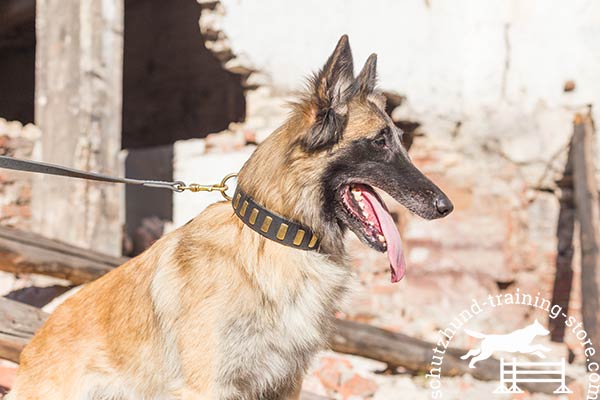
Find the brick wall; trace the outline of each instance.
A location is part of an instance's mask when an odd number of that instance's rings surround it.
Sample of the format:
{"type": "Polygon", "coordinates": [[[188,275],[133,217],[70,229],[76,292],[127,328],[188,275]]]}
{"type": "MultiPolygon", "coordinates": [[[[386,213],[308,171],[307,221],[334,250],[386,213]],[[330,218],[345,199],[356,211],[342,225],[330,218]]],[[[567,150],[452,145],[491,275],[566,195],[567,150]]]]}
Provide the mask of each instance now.
{"type": "MultiPolygon", "coordinates": [[[[31,187],[33,176],[30,174],[0,169],[0,225],[15,227],[26,230],[30,229],[31,219],[31,187]]],[[[0,118],[0,155],[28,159],[33,157],[35,145],[40,134],[38,128],[31,124],[24,126],[16,121],[10,121],[0,118]]]]}

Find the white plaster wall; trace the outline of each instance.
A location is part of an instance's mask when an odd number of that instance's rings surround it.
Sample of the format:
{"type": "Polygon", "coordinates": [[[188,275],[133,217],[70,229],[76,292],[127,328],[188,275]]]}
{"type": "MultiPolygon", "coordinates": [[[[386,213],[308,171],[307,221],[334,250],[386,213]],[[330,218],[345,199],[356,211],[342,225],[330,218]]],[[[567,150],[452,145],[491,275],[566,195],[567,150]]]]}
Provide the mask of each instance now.
{"type": "MultiPolygon", "coordinates": [[[[409,118],[420,121],[429,137],[446,139],[461,121],[460,133],[453,140],[457,144],[499,137],[501,151],[516,162],[533,162],[546,160],[566,143],[570,134],[573,113],[589,103],[598,103],[600,92],[600,3],[592,1],[508,0],[485,1],[465,0],[313,0],[293,1],[271,0],[221,0],[225,13],[217,22],[228,37],[233,52],[252,62],[257,69],[266,74],[276,93],[285,93],[302,88],[305,76],[322,65],[342,33],[349,34],[357,72],[371,51],[379,55],[380,88],[405,93],[409,102],[398,112],[409,118]],[[563,93],[564,82],[570,79],[577,83],[576,91],[563,93]]],[[[595,119],[600,122],[600,107],[595,108],[595,119]]]]}
{"type": "MultiPolygon", "coordinates": [[[[174,175],[176,180],[180,180],[186,183],[214,184],[219,183],[226,174],[238,172],[253,150],[253,147],[246,147],[238,151],[225,153],[206,153],[204,139],[192,139],[176,142],[174,148],[174,175]]],[[[203,192],[195,193],[187,192],[173,193],[173,223],[167,230],[181,226],[196,216],[209,205],[215,202],[225,200],[219,192],[203,192]]],[[[226,183],[232,189],[228,192],[231,196],[235,189],[235,180],[233,179],[226,183]]]]}
{"type": "MultiPolygon", "coordinates": [[[[294,92],[303,89],[307,76],[321,67],[342,34],[348,33],[353,51],[356,73],[371,52],[379,54],[378,68],[381,88],[405,95],[408,101],[393,112],[396,116],[420,122],[427,141],[449,150],[463,153],[465,162],[490,160],[490,173],[503,169],[497,159],[512,161],[529,187],[550,184],[562,167],[567,143],[572,132],[572,119],[575,112],[585,111],[588,104],[595,104],[594,116],[597,122],[600,118],[600,2],[580,0],[563,1],[553,0],[326,0],[222,0],[215,11],[203,11],[200,23],[202,28],[220,32],[228,38],[210,48],[217,50],[229,47],[237,57],[229,63],[253,67],[260,72],[249,78],[261,86],[247,93],[247,117],[243,127],[255,132],[260,142],[281,123],[287,115],[285,103],[294,92]],[[563,87],[566,80],[575,80],[576,91],[565,93],[563,87]],[[547,164],[553,160],[556,171],[548,173],[547,164]]],[[[179,141],[175,149],[175,174],[177,179],[206,182],[216,181],[226,173],[239,169],[252,149],[223,155],[205,154],[202,141],[179,141]]],[[[210,203],[221,199],[218,194],[186,194],[174,194],[175,226],[183,224],[210,203]]],[[[473,175],[478,164],[473,163],[473,175]]]]}

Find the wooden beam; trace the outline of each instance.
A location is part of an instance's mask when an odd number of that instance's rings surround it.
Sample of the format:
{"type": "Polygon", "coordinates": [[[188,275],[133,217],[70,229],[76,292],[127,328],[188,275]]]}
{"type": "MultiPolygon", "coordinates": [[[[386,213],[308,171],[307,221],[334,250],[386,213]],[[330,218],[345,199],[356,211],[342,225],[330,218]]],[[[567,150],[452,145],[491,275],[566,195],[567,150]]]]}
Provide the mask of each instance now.
{"type": "MultiPolygon", "coordinates": [[[[333,350],[344,353],[362,356],[385,362],[394,366],[402,366],[414,372],[428,372],[431,366],[434,344],[365,324],[337,319],[335,325],[335,332],[332,343],[333,350]]],[[[49,315],[36,308],[0,297],[0,358],[8,359],[15,362],[19,362],[19,354],[49,315]]],[[[469,373],[478,379],[489,381],[498,379],[499,373],[498,361],[494,359],[485,360],[480,362],[476,369],[469,369],[466,362],[458,359],[460,355],[465,354],[467,350],[457,349],[448,349],[443,361],[443,376],[454,376],[469,373]]],[[[556,385],[550,384],[529,384],[519,385],[531,391],[549,393],[554,390],[556,385]]],[[[312,398],[307,394],[307,398],[312,398]]]]}
{"type": "Polygon", "coordinates": [[[40,235],[0,226],[0,270],[16,273],[34,273],[47,275],[69,280],[75,284],[82,284],[98,278],[115,267],[125,262],[127,258],[110,256],[72,246],[56,241],[45,238],[40,235]]]}
{"type": "MultiPolygon", "coordinates": [[[[477,379],[487,381],[499,380],[499,360],[492,358],[478,362],[476,368],[472,369],[468,367],[468,362],[460,359],[462,355],[466,354],[468,350],[455,348],[441,349],[444,353],[434,352],[436,344],[417,339],[403,334],[390,331],[369,325],[346,320],[336,319],[334,333],[331,343],[332,350],[341,353],[356,355],[384,362],[390,367],[403,367],[414,373],[429,374],[434,367],[431,363],[434,355],[443,356],[441,371],[441,376],[455,376],[470,374],[477,379]]],[[[523,383],[518,385],[532,392],[553,393],[557,386],[551,383],[523,383]]],[[[552,378],[552,376],[540,374],[538,378],[552,378]]],[[[569,377],[568,382],[573,381],[569,377]]]]}
{"type": "Polygon", "coordinates": [[[35,0],[3,0],[0,4],[0,35],[10,32],[24,24],[35,19],[35,0]]]}
{"type": "MultiPolygon", "coordinates": [[[[0,298],[0,358],[9,360],[18,363],[20,358],[20,354],[26,345],[48,317],[48,314],[36,308],[4,298],[0,298]]],[[[327,398],[303,391],[301,400],[327,400],[327,398]]]]}
{"type": "MultiPolygon", "coordinates": [[[[573,262],[574,248],[573,242],[575,226],[576,213],[574,200],[573,181],[573,147],[571,142],[571,144],[562,178],[556,183],[560,189],[559,206],[560,206],[556,232],[557,238],[557,250],[555,278],[553,288],[552,304],[559,305],[563,311],[563,315],[568,315],[573,276],[573,270],[572,266],[573,262]]],[[[565,323],[566,318],[561,315],[556,318],[548,318],[549,329],[551,333],[551,340],[555,342],[563,342],[566,327],[565,323]]]]}
{"type": "MultiPolygon", "coordinates": [[[[0,228],[0,269],[7,269],[5,259],[16,260],[23,256],[22,264],[28,271],[62,277],[77,277],[80,283],[94,279],[113,268],[119,265],[128,259],[101,255],[66,244],[48,240],[40,237],[6,228],[0,228]],[[52,257],[50,262],[44,261],[44,257],[52,257]],[[8,240],[12,236],[15,240],[8,240]]],[[[434,353],[435,344],[376,327],[346,320],[336,319],[334,332],[331,343],[331,349],[337,352],[362,356],[384,362],[391,368],[402,367],[414,373],[427,373],[433,367],[431,363],[434,353]]],[[[456,376],[468,373],[480,380],[497,380],[499,372],[498,361],[492,358],[480,362],[476,369],[470,369],[467,362],[459,359],[468,351],[463,349],[449,348],[444,352],[442,376],[456,376]]],[[[0,341],[0,358],[16,358],[16,350],[21,349],[26,341],[14,335],[5,339],[6,344],[2,346],[0,341]]],[[[522,385],[530,391],[549,393],[556,389],[552,385],[536,383],[522,385]]],[[[2,309],[10,306],[15,302],[0,298],[0,332],[5,332],[4,326],[6,318],[2,318],[2,309]]],[[[35,326],[38,317],[34,315],[34,322],[26,322],[29,317],[24,314],[14,320],[29,326],[35,326]]],[[[19,262],[9,261],[14,265],[8,270],[17,271],[19,262]]],[[[36,331],[29,328],[30,336],[36,331]]]]}
{"type": "MultiPolygon", "coordinates": [[[[594,139],[594,129],[591,116],[578,114],[574,119],[573,152],[574,176],[574,188],[576,211],[580,229],[581,263],[582,317],[585,330],[591,339],[593,343],[600,343],[600,207],[594,163],[595,148],[594,139]]],[[[588,362],[600,362],[600,352],[589,357],[588,362]]]]}
{"type": "Polygon", "coordinates": [[[0,298],[0,358],[7,359],[14,362],[19,362],[20,353],[49,315],[38,309],[28,305],[4,298],[0,298]]]}
{"type": "MultiPolygon", "coordinates": [[[[341,353],[357,355],[377,360],[385,363],[391,368],[402,367],[417,373],[427,373],[432,367],[431,363],[434,352],[435,345],[403,334],[389,331],[376,327],[351,321],[336,319],[335,330],[331,344],[332,350],[341,353]]],[[[443,372],[445,376],[456,376],[478,371],[485,371],[479,373],[478,378],[486,380],[497,379],[499,370],[496,359],[494,361],[495,369],[485,372],[486,368],[469,370],[468,363],[457,359],[453,354],[445,354],[443,364],[443,372]]],[[[465,350],[461,355],[466,354],[465,350]]]]}
{"type": "MultiPolygon", "coordinates": [[[[121,175],[122,167],[119,157],[121,139],[123,40],[123,0],[38,0],[36,14],[35,122],[42,131],[40,158],[44,161],[90,171],[121,175]]],[[[116,256],[121,254],[123,210],[122,186],[81,180],[47,176],[36,176],[32,194],[32,226],[44,236],[116,256]]]]}

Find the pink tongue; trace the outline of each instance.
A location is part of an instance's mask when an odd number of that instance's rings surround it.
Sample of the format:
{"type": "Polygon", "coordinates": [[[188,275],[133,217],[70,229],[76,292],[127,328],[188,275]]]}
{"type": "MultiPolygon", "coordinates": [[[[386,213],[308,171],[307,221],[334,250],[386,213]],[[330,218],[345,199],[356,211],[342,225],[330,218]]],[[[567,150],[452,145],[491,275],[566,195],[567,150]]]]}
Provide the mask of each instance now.
{"type": "Polygon", "coordinates": [[[406,269],[406,264],[404,258],[402,247],[402,241],[400,235],[391,215],[386,211],[378,199],[373,194],[368,191],[362,191],[363,196],[365,196],[372,206],[381,227],[387,243],[387,253],[391,269],[391,280],[394,284],[399,281],[404,277],[406,269]]]}

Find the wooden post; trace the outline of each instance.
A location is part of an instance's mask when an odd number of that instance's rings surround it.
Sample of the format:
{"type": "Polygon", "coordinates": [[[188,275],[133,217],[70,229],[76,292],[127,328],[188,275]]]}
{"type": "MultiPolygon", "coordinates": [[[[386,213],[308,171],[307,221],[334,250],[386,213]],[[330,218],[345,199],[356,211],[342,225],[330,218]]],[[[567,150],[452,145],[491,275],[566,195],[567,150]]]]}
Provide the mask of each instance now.
{"type": "MultiPolygon", "coordinates": [[[[568,315],[569,306],[573,277],[573,270],[572,266],[574,251],[573,240],[575,228],[575,223],[576,213],[574,201],[573,184],[573,146],[571,141],[571,143],[567,159],[562,178],[557,183],[560,190],[560,195],[559,202],[560,206],[557,227],[557,250],[555,279],[553,289],[552,304],[559,305],[565,315],[568,315]]],[[[549,328],[551,332],[551,340],[555,342],[564,342],[565,324],[565,317],[560,315],[556,318],[549,318],[549,328]]]]}
{"type": "MultiPolygon", "coordinates": [[[[49,162],[90,171],[113,174],[119,174],[122,170],[118,156],[121,136],[123,24],[123,0],[38,0],[36,4],[36,66],[35,121],[42,131],[41,149],[37,158],[49,162]]],[[[123,206],[122,187],[117,185],[46,176],[41,176],[34,184],[32,199],[33,226],[36,231],[45,236],[112,255],[120,255],[123,206]]]]}
{"type": "MultiPolygon", "coordinates": [[[[582,315],[584,328],[594,344],[600,343],[600,207],[594,165],[594,145],[593,124],[590,116],[577,114],[574,121],[573,152],[574,182],[574,190],[576,210],[580,228],[581,258],[582,315]]],[[[588,364],[593,361],[600,362],[600,353],[598,352],[589,358],[588,364]]]]}

